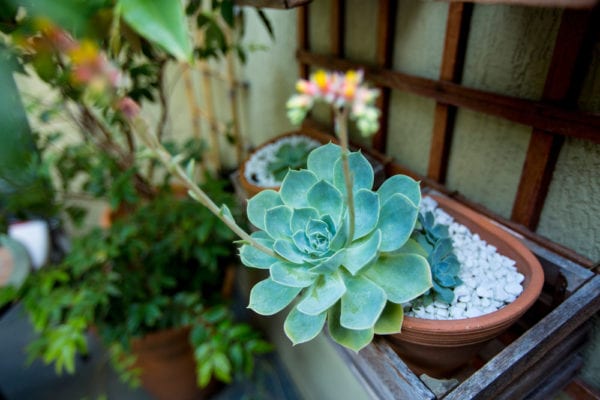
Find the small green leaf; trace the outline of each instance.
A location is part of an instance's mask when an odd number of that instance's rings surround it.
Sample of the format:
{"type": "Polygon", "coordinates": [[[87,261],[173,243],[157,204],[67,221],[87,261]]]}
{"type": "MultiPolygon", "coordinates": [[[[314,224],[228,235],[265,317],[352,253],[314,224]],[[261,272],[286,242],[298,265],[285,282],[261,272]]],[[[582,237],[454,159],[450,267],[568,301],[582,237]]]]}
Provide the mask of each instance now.
{"type": "Polygon", "coordinates": [[[296,308],[294,308],[288,315],[284,323],[284,330],[287,336],[292,342],[294,345],[312,340],[314,338],[321,332],[325,322],[327,314],[326,312],[316,315],[308,315],[303,313],[296,308]]]}
{"type": "Polygon", "coordinates": [[[232,0],[223,0],[221,3],[220,11],[224,21],[231,27],[235,26],[234,25],[234,5],[232,0]]]}
{"type": "Polygon", "coordinates": [[[337,304],[328,311],[328,327],[331,337],[338,343],[356,352],[357,352],[372,341],[374,334],[374,329],[372,328],[361,330],[355,330],[344,328],[340,323],[340,318],[341,312],[339,303],[337,304]]]}
{"type": "Polygon", "coordinates": [[[277,206],[284,205],[278,192],[271,190],[264,190],[248,200],[247,209],[247,214],[251,223],[259,229],[266,230],[265,223],[265,217],[267,210],[277,206]]]}
{"type": "Polygon", "coordinates": [[[336,273],[331,273],[333,274],[320,276],[317,280],[307,291],[298,305],[298,310],[303,313],[309,315],[317,315],[322,313],[335,304],[346,291],[346,287],[341,277],[336,273]]]}
{"type": "Polygon", "coordinates": [[[344,277],[344,282],[348,290],[341,299],[341,312],[340,323],[343,327],[355,330],[360,330],[372,328],[376,322],[385,306],[386,302],[386,296],[385,291],[368,279],[361,277],[353,277],[348,275],[344,277]]]}
{"type": "Polygon", "coordinates": [[[322,215],[329,215],[337,225],[339,222],[344,208],[343,205],[342,193],[331,184],[323,180],[321,180],[310,188],[307,195],[309,205],[317,210],[322,215]]]}
{"type": "MultiPolygon", "coordinates": [[[[245,266],[262,269],[267,269],[274,263],[278,261],[277,259],[257,249],[250,245],[246,244],[240,248],[240,258],[242,262],[245,266]]],[[[256,240],[259,243],[265,245],[265,247],[270,248],[273,242],[273,241],[256,240]]]]}
{"type": "Polygon", "coordinates": [[[284,203],[294,208],[302,208],[308,206],[307,197],[306,195],[310,189],[318,180],[315,174],[307,170],[299,170],[301,171],[290,170],[281,184],[280,193],[281,198],[284,203]]]}
{"type": "Polygon", "coordinates": [[[356,193],[354,200],[355,204],[355,230],[353,240],[359,239],[371,233],[377,224],[379,219],[380,208],[378,195],[370,190],[362,189],[356,193]]]}
{"type": "Polygon", "coordinates": [[[281,285],[268,278],[256,284],[252,289],[250,295],[250,303],[248,307],[260,315],[272,315],[280,311],[290,304],[293,299],[299,294],[301,288],[294,288],[281,285]]]}
{"type": "Polygon", "coordinates": [[[129,25],[141,35],[150,41],[155,43],[180,61],[191,61],[193,48],[187,27],[187,22],[183,6],[181,2],[168,0],[155,0],[151,1],[141,0],[119,0],[119,4],[122,17],[129,25]]]}
{"type": "Polygon", "coordinates": [[[377,191],[380,197],[381,205],[382,206],[396,193],[404,194],[413,204],[416,208],[420,206],[421,198],[421,192],[418,182],[407,176],[398,174],[387,179],[380,187],[377,191]]]}
{"type": "Polygon", "coordinates": [[[293,243],[286,240],[276,240],[273,246],[273,250],[282,257],[286,260],[296,264],[305,264],[305,255],[300,252],[293,243]]]}
{"type": "MultiPolygon", "coordinates": [[[[354,193],[361,189],[371,189],[374,182],[374,174],[372,166],[364,156],[359,152],[353,152],[348,155],[349,168],[352,179],[354,193]]],[[[341,157],[336,162],[333,168],[333,183],[341,192],[344,197],[346,196],[346,187],[343,169],[343,162],[341,157]]]]}
{"type": "Polygon", "coordinates": [[[382,313],[376,323],[374,328],[376,334],[384,335],[385,334],[394,334],[400,332],[403,321],[404,313],[402,305],[389,302],[388,301],[382,313]]]}
{"type": "Polygon", "coordinates": [[[301,288],[309,286],[317,279],[317,275],[309,271],[304,267],[293,264],[282,262],[277,262],[270,266],[271,279],[276,282],[282,285],[292,287],[299,287],[301,288]]]}
{"type": "Polygon", "coordinates": [[[291,226],[291,222],[293,211],[289,206],[282,205],[274,207],[268,210],[265,215],[265,231],[274,239],[289,239],[292,235],[291,226]]]}
{"type": "Polygon", "coordinates": [[[259,18],[265,27],[271,38],[271,40],[275,40],[274,31],[272,25],[270,21],[262,9],[258,8],[255,8],[256,11],[259,18]]]}
{"type": "Polygon", "coordinates": [[[298,231],[304,231],[306,228],[309,221],[313,219],[317,219],[319,216],[317,211],[313,208],[294,208],[292,218],[291,224],[291,228],[292,232],[296,233],[298,231]]]}
{"type": "Polygon", "coordinates": [[[385,257],[381,257],[364,272],[365,276],[381,287],[385,291],[389,301],[400,304],[410,301],[424,293],[432,287],[432,279],[429,264],[425,258],[416,254],[398,254],[385,257]]]}
{"type": "Polygon", "coordinates": [[[328,274],[335,273],[339,269],[340,265],[344,262],[346,249],[340,249],[339,251],[325,259],[324,259],[318,264],[309,271],[311,272],[321,274],[328,274]]]}
{"type": "Polygon", "coordinates": [[[340,146],[330,143],[319,147],[310,153],[307,160],[307,168],[314,173],[319,179],[323,179],[330,183],[333,183],[333,171],[332,167],[339,158],[341,154],[341,150],[340,146]]]}
{"type": "Polygon", "coordinates": [[[356,275],[359,271],[371,262],[377,257],[379,248],[381,243],[381,231],[379,229],[367,239],[363,241],[354,243],[345,250],[343,265],[352,275],[356,275]]]}
{"type": "Polygon", "coordinates": [[[380,250],[384,252],[388,252],[396,250],[403,246],[412,234],[418,215],[418,210],[407,197],[402,194],[393,194],[383,206],[381,210],[377,228],[381,229],[382,233],[382,241],[380,250]]]}

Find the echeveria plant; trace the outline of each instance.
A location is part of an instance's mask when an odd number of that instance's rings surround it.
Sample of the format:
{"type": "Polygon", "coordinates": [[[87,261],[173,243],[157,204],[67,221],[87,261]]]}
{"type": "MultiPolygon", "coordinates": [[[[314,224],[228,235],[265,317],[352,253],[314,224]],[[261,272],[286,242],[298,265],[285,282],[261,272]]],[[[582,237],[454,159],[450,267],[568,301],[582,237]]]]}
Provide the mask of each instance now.
{"type": "Polygon", "coordinates": [[[354,231],[349,230],[351,214],[346,200],[346,188],[341,159],[342,149],[335,144],[328,144],[311,151],[307,161],[308,169],[288,172],[279,191],[265,190],[249,200],[247,211],[249,219],[260,231],[251,234],[254,239],[275,252],[275,257],[267,255],[248,244],[242,246],[240,253],[242,262],[247,266],[269,270],[270,276],[252,288],[249,307],[261,315],[272,315],[282,310],[298,297],[285,322],[284,328],[287,335],[294,343],[301,343],[312,339],[321,331],[326,320],[332,338],[344,346],[358,350],[370,342],[375,334],[399,333],[403,318],[402,305],[427,291],[432,285],[430,270],[427,260],[415,250],[415,244],[410,237],[416,224],[421,197],[418,183],[406,176],[397,175],[389,179],[376,191],[372,190],[374,174],[371,165],[360,152],[349,153],[350,170],[353,177],[354,211],[354,231]]]}

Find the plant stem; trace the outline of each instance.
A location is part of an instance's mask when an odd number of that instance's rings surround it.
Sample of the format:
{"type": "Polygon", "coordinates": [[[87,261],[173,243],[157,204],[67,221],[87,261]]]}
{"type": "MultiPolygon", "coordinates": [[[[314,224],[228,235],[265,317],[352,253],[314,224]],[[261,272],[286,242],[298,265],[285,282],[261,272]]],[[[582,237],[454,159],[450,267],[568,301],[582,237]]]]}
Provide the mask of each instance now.
{"type": "Polygon", "coordinates": [[[223,209],[216,205],[208,195],[199,187],[194,183],[179,164],[175,162],[170,153],[160,144],[156,138],[150,134],[147,126],[144,120],[138,116],[132,122],[134,129],[145,143],[149,147],[153,150],[159,159],[175,177],[179,179],[189,191],[192,198],[204,206],[222,221],[236,234],[243,240],[258,250],[274,258],[280,258],[275,252],[259,243],[247,233],[244,229],[239,226],[233,218],[228,218],[222,214],[223,209]]]}
{"type": "Polygon", "coordinates": [[[348,134],[348,109],[345,107],[339,108],[335,107],[335,126],[337,135],[339,139],[342,150],[341,156],[346,189],[349,220],[349,230],[347,244],[351,243],[354,235],[355,227],[355,212],[353,190],[353,177],[350,169],[348,155],[349,155],[348,134]]]}

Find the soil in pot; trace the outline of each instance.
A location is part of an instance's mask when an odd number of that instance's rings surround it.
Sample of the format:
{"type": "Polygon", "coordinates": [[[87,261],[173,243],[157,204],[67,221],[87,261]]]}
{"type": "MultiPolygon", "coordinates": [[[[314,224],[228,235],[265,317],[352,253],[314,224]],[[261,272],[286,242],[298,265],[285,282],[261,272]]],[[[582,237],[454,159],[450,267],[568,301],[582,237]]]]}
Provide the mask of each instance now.
{"type": "Polygon", "coordinates": [[[514,301],[497,311],[471,318],[440,320],[428,319],[406,316],[400,334],[386,336],[399,355],[416,374],[425,373],[434,378],[447,378],[469,361],[485,343],[497,336],[517,321],[528,308],[532,306],[541,292],[544,280],[543,271],[539,262],[524,244],[488,219],[450,199],[439,196],[434,196],[435,201],[458,222],[477,234],[486,242],[496,247],[499,253],[515,261],[517,270],[523,277],[522,285],[523,291],[514,301]]]}

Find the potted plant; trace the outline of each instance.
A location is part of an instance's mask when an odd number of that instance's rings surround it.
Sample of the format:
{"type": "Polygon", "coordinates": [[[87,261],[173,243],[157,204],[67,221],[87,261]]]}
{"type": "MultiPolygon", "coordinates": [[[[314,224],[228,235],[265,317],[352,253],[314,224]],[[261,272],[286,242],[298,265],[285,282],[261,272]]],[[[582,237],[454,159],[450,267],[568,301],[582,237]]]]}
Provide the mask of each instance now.
{"type": "MultiPolygon", "coordinates": [[[[463,283],[457,274],[458,264],[453,242],[447,237],[448,226],[432,221],[428,213],[420,214],[422,203],[420,185],[409,177],[397,175],[391,177],[373,192],[373,170],[361,152],[349,152],[346,126],[348,117],[355,120],[360,131],[367,134],[377,130],[378,111],[373,105],[377,91],[362,87],[362,73],[350,71],[345,74],[320,71],[298,85],[300,93],[288,101],[288,116],[296,123],[302,120],[315,100],[325,100],[333,105],[340,146],[331,143],[312,150],[307,159],[307,169],[287,172],[279,191],[265,190],[248,200],[247,212],[250,222],[259,230],[250,235],[240,229],[225,208],[219,207],[195,188],[181,167],[174,166],[174,173],[188,185],[194,198],[220,215],[243,240],[240,257],[245,266],[269,270],[269,277],[255,285],[250,294],[250,307],[259,314],[272,315],[290,306],[284,326],[285,333],[296,344],[312,340],[327,323],[330,336],[337,342],[357,352],[371,341],[375,333],[395,335],[409,347],[420,348],[411,332],[414,318],[404,318],[405,308],[430,301],[451,303],[455,297],[453,291],[463,283]]],[[[502,322],[492,323],[496,335],[520,316],[542,291],[543,275],[540,264],[524,246],[513,251],[514,239],[498,238],[495,230],[476,216],[442,198],[437,198],[442,207],[479,232],[492,243],[515,258],[524,277],[523,293],[513,304],[498,311],[502,322]]],[[[167,164],[172,163],[171,156],[143,129],[138,132],[157,157],[167,164]]],[[[453,332],[460,345],[465,345],[463,339],[478,321],[462,317],[452,323],[463,326],[462,332],[453,332]]],[[[424,336],[447,335],[444,330],[447,321],[431,321],[424,324],[433,327],[424,336]]],[[[490,338],[490,326],[483,324],[470,339],[479,344],[490,338]]],[[[440,372],[425,365],[424,370],[434,375],[440,372]]],[[[445,365],[442,374],[457,367],[445,365]]],[[[414,366],[419,360],[406,358],[414,366]]],[[[453,346],[447,340],[441,347],[453,346]]]]}

